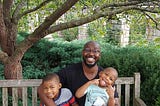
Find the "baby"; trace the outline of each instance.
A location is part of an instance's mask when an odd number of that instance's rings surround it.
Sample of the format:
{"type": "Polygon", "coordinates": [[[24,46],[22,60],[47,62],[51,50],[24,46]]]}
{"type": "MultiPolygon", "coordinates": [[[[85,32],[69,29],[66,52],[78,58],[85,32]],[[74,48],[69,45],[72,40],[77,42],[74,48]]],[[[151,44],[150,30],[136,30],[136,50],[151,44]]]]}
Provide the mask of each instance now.
{"type": "Polygon", "coordinates": [[[85,106],[115,106],[114,94],[115,88],[114,84],[118,77],[118,73],[117,70],[111,67],[107,68],[104,69],[104,70],[99,73],[99,79],[96,79],[89,81],[83,85],[77,90],[75,95],[76,95],[77,98],[80,98],[86,94],[85,106]]]}

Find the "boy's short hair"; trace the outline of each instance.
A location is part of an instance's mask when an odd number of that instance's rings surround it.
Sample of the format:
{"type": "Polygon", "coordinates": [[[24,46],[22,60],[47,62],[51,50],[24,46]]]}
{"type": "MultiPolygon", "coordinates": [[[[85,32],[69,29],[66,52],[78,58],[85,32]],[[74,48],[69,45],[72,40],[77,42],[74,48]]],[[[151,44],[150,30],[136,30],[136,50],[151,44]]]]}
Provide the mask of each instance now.
{"type": "Polygon", "coordinates": [[[59,76],[55,73],[51,73],[47,74],[42,80],[42,84],[44,81],[49,81],[53,79],[54,79],[58,82],[60,82],[59,76]]]}
{"type": "Polygon", "coordinates": [[[108,67],[103,70],[104,71],[109,71],[110,70],[115,72],[116,74],[116,78],[118,78],[118,72],[115,68],[111,67],[108,67]]]}

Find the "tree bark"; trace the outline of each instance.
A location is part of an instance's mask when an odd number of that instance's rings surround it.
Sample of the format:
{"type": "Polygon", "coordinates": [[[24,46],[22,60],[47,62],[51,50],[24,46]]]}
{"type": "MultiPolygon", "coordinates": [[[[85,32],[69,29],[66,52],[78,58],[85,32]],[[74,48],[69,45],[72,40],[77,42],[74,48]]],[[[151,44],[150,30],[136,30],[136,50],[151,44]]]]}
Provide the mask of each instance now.
{"type": "Polygon", "coordinates": [[[20,62],[21,61],[13,60],[8,60],[8,61],[5,65],[4,63],[5,68],[4,66],[4,71],[5,79],[22,79],[22,66],[20,62]]]}

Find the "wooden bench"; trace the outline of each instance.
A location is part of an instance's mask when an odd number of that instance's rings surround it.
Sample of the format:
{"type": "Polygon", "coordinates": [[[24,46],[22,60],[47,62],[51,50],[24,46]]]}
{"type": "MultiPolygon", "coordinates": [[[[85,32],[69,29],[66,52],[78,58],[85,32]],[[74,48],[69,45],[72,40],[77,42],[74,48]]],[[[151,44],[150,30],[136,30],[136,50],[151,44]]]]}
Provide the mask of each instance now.
{"type": "MultiPolygon", "coordinates": [[[[41,83],[41,79],[24,79],[20,80],[0,80],[0,92],[2,95],[2,103],[1,102],[2,106],[8,106],[9,104],[8,99],[9,101],[8,94],[8,88],[11,87],[12,87],[12,106],[19,106],[18,103],[18,92],[17,88],[22,87],[22,105],[20,106],[37,106],[38,102],[37,92],[37,88],[40,84],[41,83]],[[30,93],[32,101],[31,105],[29,105],[28,96],[29,87],[32,91],[30,93]]],[[[117,81],[116,80],[117,90],[118,91],[121,105],[126,106],[146,106],[146,104],[140,98],[140,74],[138,73],[134,73],[134,77],[119,77],[117,81]],[[130,100],[131,101],[133,100],[133,105],[130,104],[130,100]],[[133,88],[133,93],[131,93],[131,88],[133,88]],[[133,94],[133,97],[130,96],[130,94],[133,94]],[[131,99],[132,97],[132,100],[131,99]]]]}
{"type": "Polygon", "coordinates": [[[133,103],[133,106],[146,106],[146,105],[142,99],[140,97],[140,73],[134,73],[134,76],[132,77],[119,77],[116,82],[117,87],[117,91],[119,95],[120,104],[123,104],[120,102],[124,101],[123,105],[126,106],[130,106],[130,101],[134,102],[133,103]],[[122,96],[121,92],[123,91],[124,92],[123,99],[122,101],[122,96]],[[133,92],[131,93],[131,85],[133,89],[133,92]],[[130,96],[130,94],[134,94],[133,95],[133,97],[130,96]],[[123,90],[122,88],[123,85],[123,90]],[[130,99],[133,98],[132,100],[130,99]]]}

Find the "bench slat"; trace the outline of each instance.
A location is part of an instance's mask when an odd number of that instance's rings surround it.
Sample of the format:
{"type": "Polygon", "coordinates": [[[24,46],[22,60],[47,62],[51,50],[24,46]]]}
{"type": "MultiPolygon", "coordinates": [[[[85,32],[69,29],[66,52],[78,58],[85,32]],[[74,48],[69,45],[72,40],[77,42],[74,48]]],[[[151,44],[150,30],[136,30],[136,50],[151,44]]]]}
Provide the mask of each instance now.
{"type": "Polygon", "coordinates": [[[22,87],[35,86],[39,86],[42,80],[40,79],[21,79],[17,80],[0,80],[0,87],[22,87]]]}
{"type": "Polygon", "coordinates": [[[12,88],[12,95],[13,99],[12,100],[13,106],[18,106],[18,92],[17,88],[12,88]]]}
{"type": "Polygon", "coordinates": [[[134,77],[120,77],[116,80],[115,84],[134,84],[134,77]]]}
{"type": "Polygon", "coordinates": [[[125,86],[125,106],[130,106],[130,103],[129,105],[130,101],[130,86],[131,85],[127,84],[125,86]]]}
{"type": "Polygon", "coordinates": [[[121,106],[121,85],[119,84],[117,84],[117,90],[119,97],[119,102],[121,106]]]}
{"type": "Polygon", "coordinates": [[[22,90],[23,93],[22,94],[23,106],[27,106],[27,105],[28,101],[27,103],[28,98],[27,93],[27,87],[23,87],[22,90]]]}
{"type": "Polygon", "coordinates": [[[3,106],[8,106],[8,88],[4,87],[6,88],[2,88],[2,102],[3,100],[2,104],[3,102],[3,106]]]}
{"type": "Polygon", "coordinates": [[[32,87],[32,106],[37,106],[38,102],[37,104],[37,87],[32,87]]]}

